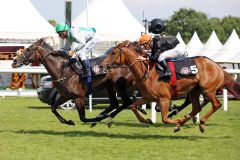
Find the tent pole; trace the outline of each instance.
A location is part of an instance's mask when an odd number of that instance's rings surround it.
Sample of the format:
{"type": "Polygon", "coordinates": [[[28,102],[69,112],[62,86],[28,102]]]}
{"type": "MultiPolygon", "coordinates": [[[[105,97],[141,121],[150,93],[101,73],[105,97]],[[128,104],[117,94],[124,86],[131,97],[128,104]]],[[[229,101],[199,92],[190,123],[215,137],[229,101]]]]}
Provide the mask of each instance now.
{"type": "Polygon", "coordinates": [[[88,19],[89,18],[88,15],[88,2],[90,1],[87,0],[87,4],[86,2],[87,6],[86,8],[87,8],[86,12],[87,16],[86,21],[87,19],[87,28],[89,26],[88,19]]]}

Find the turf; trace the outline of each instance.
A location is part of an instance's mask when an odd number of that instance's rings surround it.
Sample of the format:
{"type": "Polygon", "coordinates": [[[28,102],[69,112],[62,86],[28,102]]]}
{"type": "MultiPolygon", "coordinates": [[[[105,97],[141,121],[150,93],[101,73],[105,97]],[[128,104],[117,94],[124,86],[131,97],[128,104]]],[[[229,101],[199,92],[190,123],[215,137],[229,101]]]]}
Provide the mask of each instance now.
{"type": "MultiPolygon", "coordinates": [[[[75,122],[76,126],[69,126],[61,124],[51,112],[48,105],[42,103],[36,98],[10,97],[5,98],[0,98],[0,160],[19,159],[30,160],[51,160],[55,159],[62,160],[130,160],[159,160],[211,160],[215,159],[220,160],[224,160],[229,159],[234,160],[238,160],[240,156],[240,101],[230,101],[227,113],[222,108],[215,113],[206,125],[206,133],[200,133],[198,126],[189,122],[177,133],[173,133],[174,125],[165,125],[160,122],[160,113],[157,117],[157,124],[151,125],[139,124],[131,111],[126,109],[114,119],[114,125],[109,129],[106,124],[107,120],[100,123],[94,128],[90,128],[88,124],[81,123],[76,110],[65,111],[63,110],[58,111],[67,119],[71,119],[75,122]]],[[[86,112],[88,117],[93,117],[102,110],[94,108],[93,113],[86,112]]],[[[209,104],[202,112],[202,114],[209,110],[209,104]]],[[[189,108],[185,112],[178,116],[179,117],[189,111],[189,108]]],[[[181,103],[180,100],[174,103],[181,103]]],[[[148,110],[149,116],[150,114],[150,110],[148,110]]]]}

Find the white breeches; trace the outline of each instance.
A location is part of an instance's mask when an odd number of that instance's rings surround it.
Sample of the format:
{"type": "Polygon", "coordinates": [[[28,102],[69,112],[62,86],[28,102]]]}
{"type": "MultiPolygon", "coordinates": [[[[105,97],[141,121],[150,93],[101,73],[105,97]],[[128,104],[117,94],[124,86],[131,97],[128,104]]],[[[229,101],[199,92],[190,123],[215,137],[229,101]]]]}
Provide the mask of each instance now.
{"type": "Polygon", "coordinates": [[[100,40],[98,36],[95,36],[90,40],[84,45],[83,45],[81,49],[76,52],[77,56],[78,56],[82,59],[80,60],[86,60],[88,56],[87,54],[95,48],[97,43],[101,41],[100,40]]]}
{"type": "Polygon", "coordinates": [[[167,58],[173,58],[181,56],[183,56],[185,52],[185,47],[183,45],[179,44],[174,48],[166,51],[165,51],[162,53],[160,55],[158,59],[159,63],[160,62],[164,60],[167,58]]]}

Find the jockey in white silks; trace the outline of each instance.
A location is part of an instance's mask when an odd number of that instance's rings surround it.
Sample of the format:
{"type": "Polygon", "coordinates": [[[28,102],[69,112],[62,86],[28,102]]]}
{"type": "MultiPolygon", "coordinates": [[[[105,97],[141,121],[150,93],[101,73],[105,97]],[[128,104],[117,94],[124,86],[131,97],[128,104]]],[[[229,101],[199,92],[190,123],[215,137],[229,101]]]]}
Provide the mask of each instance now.
{"type": "MultiPolygon", "coordinates": [[[[68,55],[71,56],[70,61],[72,63],[76,63],[77,61],[76,57],[72,55],[74,55],[75,52],[78,57],[79,57],[84,70],[84,74],[83,77],[87,77],[89,74],[89,62],[87,54],[95,48],[97,43],[100,42],[99,36],[96,34],[96,30],[95,28],[85,27],[71,27],[70,29],[70,26],[64,23],[61,23],[57,25],[55,29],[59,36],[61,38],[66,40],[66,42],[62,50],[68,50],[68,55]],[[70,48],[70,52],[69,50],[70,48]]],[[[77,66],[79,65],[74,65],[77,66]]]]}

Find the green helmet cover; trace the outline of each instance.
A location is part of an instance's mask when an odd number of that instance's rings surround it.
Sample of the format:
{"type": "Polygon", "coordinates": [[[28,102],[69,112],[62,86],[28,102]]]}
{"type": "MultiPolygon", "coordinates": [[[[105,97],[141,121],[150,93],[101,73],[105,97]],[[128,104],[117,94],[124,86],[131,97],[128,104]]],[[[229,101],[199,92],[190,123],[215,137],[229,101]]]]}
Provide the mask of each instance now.
{"type": "Polygon", "coordinates": [[[55,29],[57,33],[60,32],[64,31],[68,31],[70,28],[71,27],[67,24],[63,23],[60,23],[56,25],[55,29]]]}

